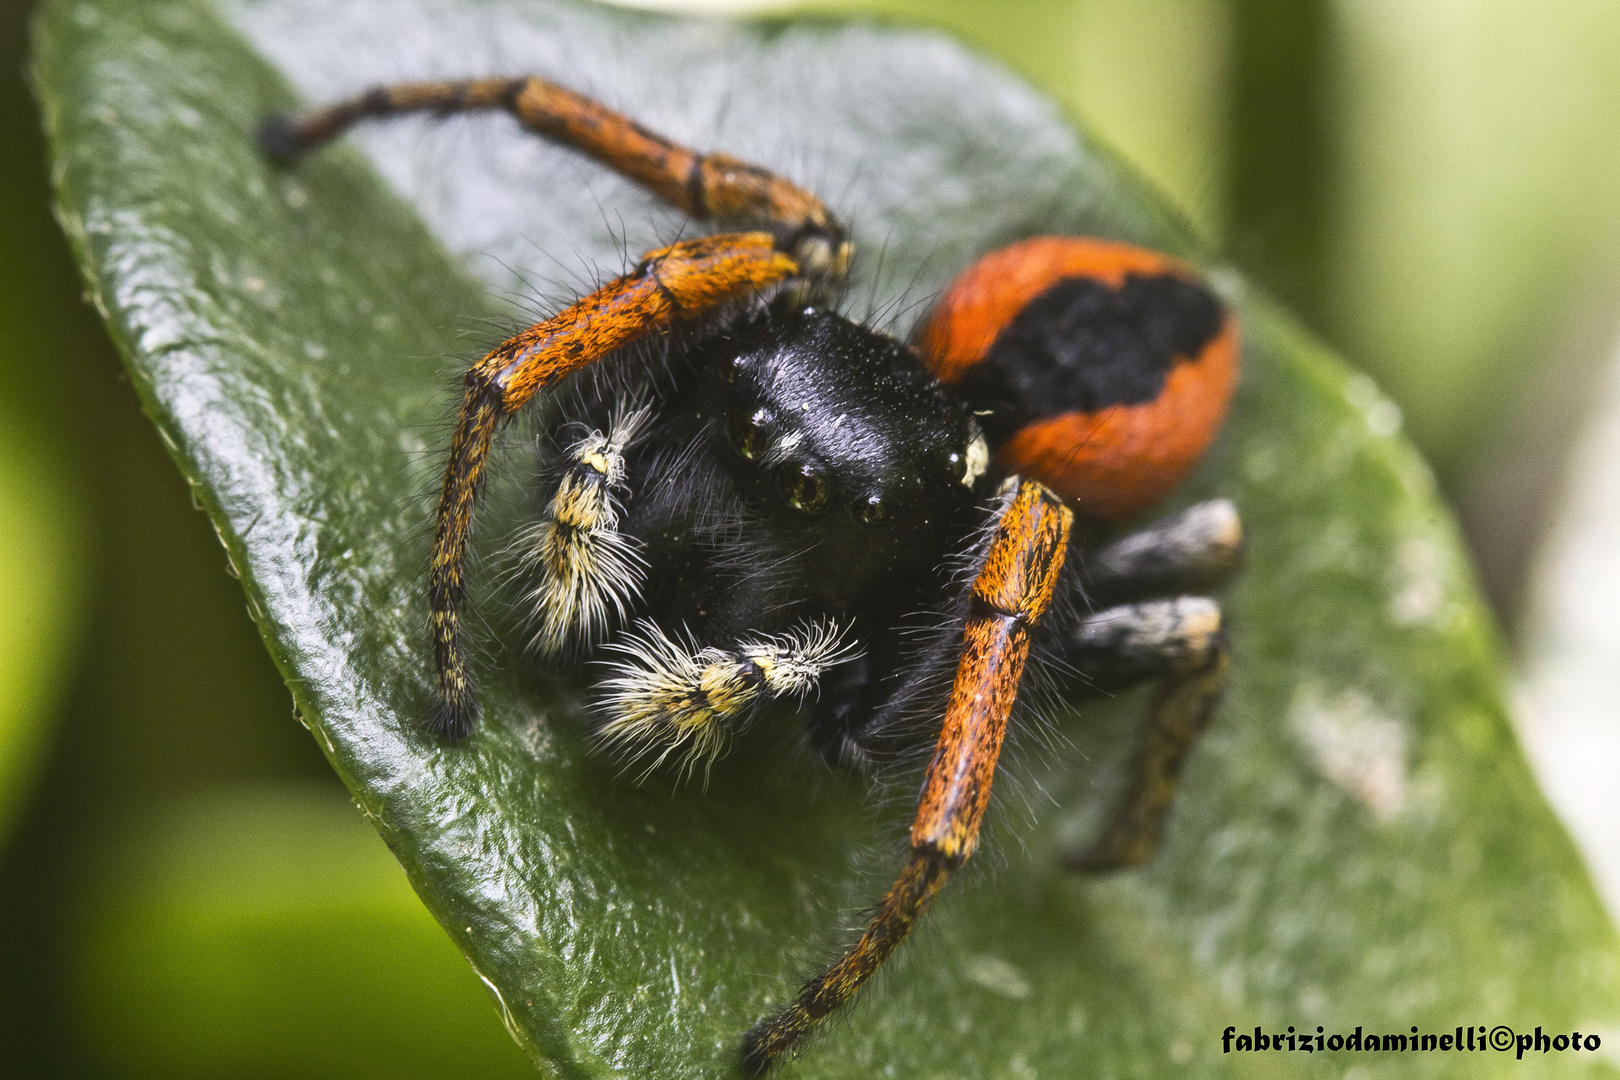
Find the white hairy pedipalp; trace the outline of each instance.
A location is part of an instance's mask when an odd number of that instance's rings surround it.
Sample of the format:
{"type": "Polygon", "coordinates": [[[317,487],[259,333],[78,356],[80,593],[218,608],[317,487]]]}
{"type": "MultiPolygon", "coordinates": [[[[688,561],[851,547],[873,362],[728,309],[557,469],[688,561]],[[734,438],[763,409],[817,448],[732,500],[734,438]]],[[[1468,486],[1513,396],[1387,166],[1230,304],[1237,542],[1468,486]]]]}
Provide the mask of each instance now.
{"type": "Polygon", "coordinates": [[[530,647],[543,656],[554,657],[598,641],[609,629],[610,613],[624,619],[643,582],[647,566],[634,539],[617,532],[620,506],[615,491],[624,485],[624,451],[651,414],[650,407],[620,403],[606,434],[595,430],[568,448],[568,463],[542,519],[519,538],[522,570],[534,572],[536,581],[522,596],[535,625],[530,647]]]}

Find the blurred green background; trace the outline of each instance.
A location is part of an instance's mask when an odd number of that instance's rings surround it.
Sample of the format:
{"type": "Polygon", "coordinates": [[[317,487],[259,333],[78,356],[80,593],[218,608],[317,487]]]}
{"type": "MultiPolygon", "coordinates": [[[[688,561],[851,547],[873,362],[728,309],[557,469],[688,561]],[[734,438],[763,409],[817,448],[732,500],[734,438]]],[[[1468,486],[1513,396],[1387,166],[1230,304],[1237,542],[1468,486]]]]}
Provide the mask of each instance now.
{"type": "MultiPolygon", "coordinates": [[[[50,212],[38,121],[24,81],[28,3],[0,0],[0,622],[0,1075],[96,1077],[533,1075],[469,968],[431,921],[292,715],[290,698],[266,658],[217,543],[146,420],[81,290],[50,212]]],[[[1155,179],[1229,256],[1386,387],[1461,515],[1489,596],[1511,637],[1519,622],[1528,567],[1620,322],[1620,5],[1611,0],[1032,0],[1015,3],[828,0],[813,7],[933,21],[1000,57],[1041,85],[1155,179]]]]}

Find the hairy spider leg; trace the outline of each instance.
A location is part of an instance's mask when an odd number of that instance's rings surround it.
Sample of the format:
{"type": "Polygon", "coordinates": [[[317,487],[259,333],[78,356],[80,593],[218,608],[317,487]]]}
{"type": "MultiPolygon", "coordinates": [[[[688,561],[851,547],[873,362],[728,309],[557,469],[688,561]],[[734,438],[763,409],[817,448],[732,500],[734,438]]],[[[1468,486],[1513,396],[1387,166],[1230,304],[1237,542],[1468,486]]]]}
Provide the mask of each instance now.
{"type": "Polygon", "coordinates": [[[659,329],[693,321],[722,307],[797,277],[798,265],[765,233],[737,233],[686,241],[648,253],[632,272],[610,282],[550,319],[540,322],[500,345],[468,371],[438,506],[429,573],[430,620],[441,700],[434,727],[453,742],[468,735],[478,716],[477,698],[461,636],[459,610],[464,600],[467,539],[493,439],[501,421],[519,411],[542,388],[659,329]]]}
{"type": "Polygon", "coordinates": [[[1147,863],[1157,850],[1185,760],[1212,716],[1229,668],[1229,652],[1220,608],[1214,600],[1199,596],[1162,596],[1185,589],[1215,587],[1238,567],[1243,547],[1242,525],[1234,506],[1225,499],[1195,505],[1111,543],[1085,561],[1084,573],[1069,576],[1072,583],[1084,580],[1087,602],[1112,605],[1085,618],[1066,633],[1058,649],[1063,660],[1093,691],[1112,692],[1153,677],[1160,680],[1147,711],[1140,742],[1129,767],[1127,783],[1097,840],[1065,858],[1067,868],[1095,873],[1147,863]]]}
{"type": "Polygon", "coordinates": [[[1121,687],[1155,674],[1162,677],[1148,710],[1142,741],[1128,770],[1128,782],[1100,835],[1091,845],[1065,856],[1064,866],[1075,871],[1100,872],[1146,864],[1157,851],[1185,760],[1212,717],[1229,670],[1229,651],[1218,606],[1208,598],[1184,597],[1115,607],[1083,620],[1068,641],[1070,661],[1099,687],[1121,687]]]}
{"type": "Polygon", "coordinates": [[[1214,499],[1194,505],[1135,531],[1078,560],[1082,572],[1068,579],[1083,591],[1076,600],[1094,610],[1132,600],[1200,591],[1216,587],[1233,574],[1241,564],[1245,545],[1244,528],[1235,506],[1228,499],[1214,499]]]}
{"type": "Polygon", "coordinates": [[[335,137],[360,120],[424,111],[439,115],[476,111],[507,111],[531,131],[585,154],[621,174],[697,220],[714,220],[768,230],[799,264],[801,275],[834,292],[846,273],[853,251],[845,226],[816,195],[765,169],[722,153],[699,154],[647,129],[603,104],[536,76],[397,84],[372,88],[354,97],[295,117],[273,116],[259,128],[261,148],[272,158],[284,161],[335,137]]]}
{"type": "Polygon", "coordinates": [[[851,1000],[911,931],[953,871],[962,866],[973,853],[990,794],[992,778],[1029,651],[1031,633],[1050,604],[1064,563],[1073,514],[1058,498],[1039,483],[1023,479],[998,518],[984,564],[972,588],[960,662],[910,834],[911,856],[858,941],[825,971],[811,979],[792,1003],[748,1032],[743,1049],[745,1071],[759,1077],[830,1014],[851,1000]]]}

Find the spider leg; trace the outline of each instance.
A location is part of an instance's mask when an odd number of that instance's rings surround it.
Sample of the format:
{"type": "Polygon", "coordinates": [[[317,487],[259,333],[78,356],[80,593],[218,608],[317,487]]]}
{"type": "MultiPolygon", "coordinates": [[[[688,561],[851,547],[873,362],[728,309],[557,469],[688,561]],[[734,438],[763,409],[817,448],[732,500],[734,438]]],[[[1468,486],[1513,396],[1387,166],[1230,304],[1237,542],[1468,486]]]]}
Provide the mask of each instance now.
{"type": "Polygon", "coordinates": [[[608,628],[610,610],[623,620],[630,604],[640,591],[648,568],[634,541],[618,533],[618,519],[625,474],[624,452],[651,411],[621,403],[606,433],[594,431],[568,448],[568,459],[541,520],[522,539],[524,567],[533,570],[538,580],[523,598],[531,610],[536,630],[530,644],[543,657],[558,657],[577,645],[595,643],[608,628]]]}
{"type": "Polygon", "coordinates": [[[597,731],[598,742],[633,762],[653,754],[652,768],[673,754],[683,756],[687,770],[718,758],[732,733],[765,701],[811,693],[826,669],[852,657],[853,649],[842,641],[847,630],[832,623],[809,623],[783,635],[754,637],[724,649],[673,639],[654,623],[643,621],[626,640],[609,646],[623,657],[614,676],[604,680],[598,709],[605,721],[597,731]]]}
{"type": "Polygon", "coordinates": [[[1129,771],[1129,781],[1100,837],[1087,848],[1065,859],[1071,869],[1098,872],[1146,863],[1156,851],[1185,759],[1211,717],[1226,677],[1228,656],[1220,608],[1213,600],[1195,596],[1145,600],[1217,586],[1233,573],[1243,558],[1244,539],[1241,521],[1231,501],[1218,499],[1196,504],[1087,555],[1073,581],[1083,605],[1107,608],[1080,621],[1057,646],[1066,666],[1078,672],[1086,690],[1109,692],[1155,677],[1161,681],[1150,703],[1142,737],[1129,771]]]}
{"type": "Polygon", "coordinates": [[[911,856],[857,942],[823,972],[810,980],[790,1005],[754,1027],[744,1039],[744,1069],[750,1076],[760,1076],[835,1010],[850,1001],[907,936],[947,880],[972,855],[989,798],[994,770],[1028,655],[1032,630],[1049,606],[1065,557],[1073,514],[1043,486],[1023,480],[998,519],[983,567],[972,588],[960,662],[910,834],[911,856]]]}
{"type": "Polygon", "coordinates": [[[259,142],[268,157],[285,162],[333,138],[360,120],[420,112],[438,115],[475,111],[506,111],[531,130],[552,141],[580,151],[631,180],[697,220],[713,220],[768,229],[799,264],[804,276],[823,280],[833,292],[846,274],[852,251],[846,228],[816,195],[764,169],[722,153],[699,154],[657,134],[596,101],[541,78],[530,76],[415,83],[375,87],[355,97],[301,115],[271,117],[260,127],[259,142]]]}
{"type": "Polygon", "coordinates": [[[1208,598],[1182,597],[1120,606],[1085,618],[1064,642],[1065,658],[1098,689],[1120,688],[1155,675],[1161,679],[1148,710],[1145,734],[1131,765],[1128,784],[1097,841],[1065,858],[1067,868],[1078,871],[1100,872],[1147,863],[1157,849],[1185,759],[1213,713],[1227,675],[1229,655],[1218,605],[1208,598]]]}
{"type": "Polygon", "coordinates": [[[1099,609],[1131,600],[1206,590],[1218,586],[1236,570],[1243,556],[1244,532],[1237,510],[1228,499],[1216,499],[1197,504],[1124,537],[1079,561],[1081,572],[1072,579],[1083,587],[1089,604],[1099,609]]]}

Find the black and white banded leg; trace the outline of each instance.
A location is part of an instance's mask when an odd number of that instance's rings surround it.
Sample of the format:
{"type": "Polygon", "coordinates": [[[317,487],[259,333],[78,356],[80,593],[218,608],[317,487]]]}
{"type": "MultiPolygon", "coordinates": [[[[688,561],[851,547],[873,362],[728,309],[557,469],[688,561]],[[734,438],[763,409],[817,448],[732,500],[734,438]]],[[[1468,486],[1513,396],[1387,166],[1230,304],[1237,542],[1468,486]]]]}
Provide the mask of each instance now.
{"type": "Polygon", "coordinates": [[[1066,857],[1065,866],[1078,871],[1100,872],[1147,863],[1157,850],[1185,760],[1212,716],[1227,675],[1229,656],[1219,605],[1199,596],[1121,605],[1084,619],[1064,643],[1065,659],[1098,690],[1118,689],[1156,676],[1160,681],[1147,711],[1143,735],[1129,769],[1126,787],[1098,838],[1091,845],[1066,857]]]}
{"type": "Polygon", "coordinates": [[[1243,527],[1235,506],[1225,498],[1200,503],[1124,537],[1081,559],[1075,601],[1096,611],[1071,630],[1058,648],[1065,663],[1079,674],[1089,690],[1109,693],[1152,678],[1158,680],[1124,790],[1097,840],[1064,860],[1071,869],[1097,872],[1144,864],[1156,852],[1186,758],[1213,714],[1230,665],[1220,606],[1208,597],[1177,594],[1215,588],[1239,568],[1244,548],[1243,527]]]}
{"type": "Polygon", "coordinates": [[[1088,606],[1096,610],[1132,600],[1202,592],[1218,586],[1240,566],[1244,547],[1244,532],[1239,514],[1230,500],[1219,499],[1202,502],[1123,537],[1093,553],[1081,555],[1076,561],[1083,571],[1074,579],[1082,586],[1088,606]]]}
{"type": "Polygon", "coordinates": [[[533,584],[523,596],[534,625],[531,647],[542,657],[555,658],[599,642],[609,629],[610,615],[622,619],[643,586],[647,566],[633,539],[618,532],[620,497],[624,494],[625,450],[651,413],[646,407],[619,406],[606,433],[594,431],[570,446],[556,487],[540,521],[520,539],[522,572],[532,576],[533,584]]]}

